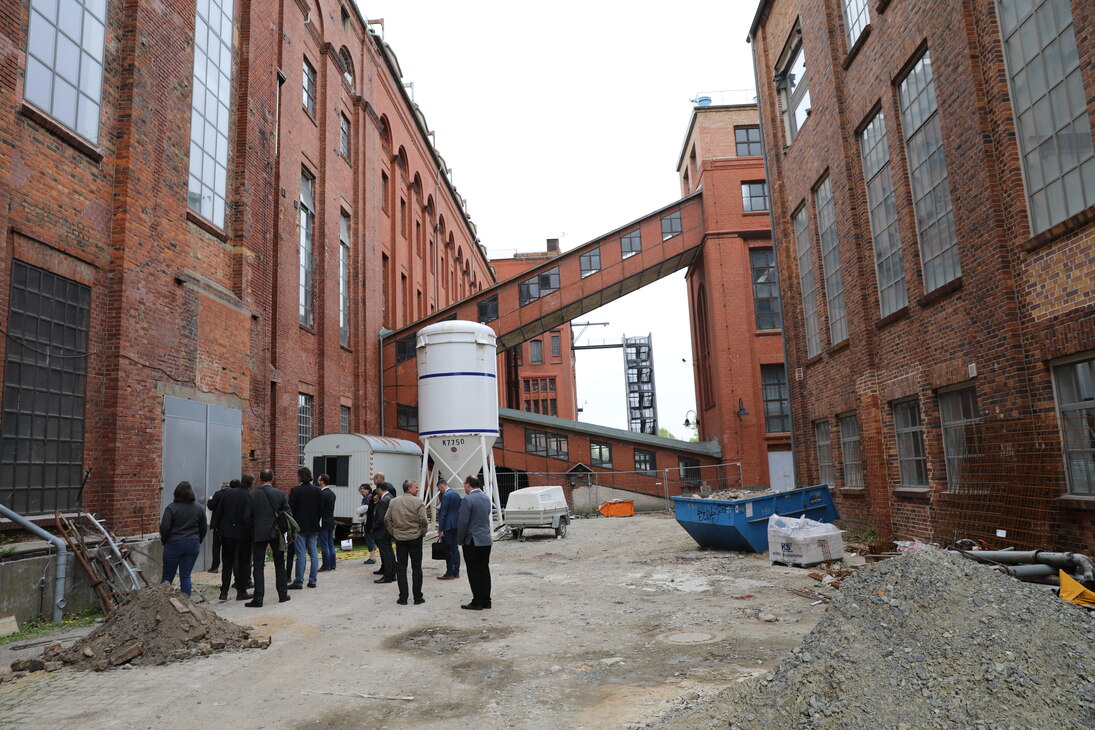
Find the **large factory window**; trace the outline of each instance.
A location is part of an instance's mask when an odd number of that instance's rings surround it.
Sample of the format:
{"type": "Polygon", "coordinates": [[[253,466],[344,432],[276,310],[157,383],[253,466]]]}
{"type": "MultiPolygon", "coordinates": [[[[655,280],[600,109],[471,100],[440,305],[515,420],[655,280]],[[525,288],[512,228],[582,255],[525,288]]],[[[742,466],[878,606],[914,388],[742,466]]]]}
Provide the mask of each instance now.
{"type": "Polygon", "coordinates": [[[892,407],[897,441],[901,487],[919,487],[928,486],[928,482],[921,413],[917,399],[894,403],[892,407]]]}
{"type": "Polygon", "coordinates": [[[308,171],[302,169],[301,176],[299,243],[299,323],[310,328],[313,324],[312,294],[313,290],[313,246],[315,211],[314,193],[315,179],[308,171]]]}
{"type": "Polygon", "coordinates": [[[870,22],[870,18],[866,0],[843,0],[847,45],[850,49],[859,38],[864,29],[870,22]]]}
{"type": "Polygon", "coordinates": [[[90,294],[90,288],[16,260],[12,261],[7,330],[2,430],[0,441],[0,487],[7,505],[18,512],[32,514],[71,509],[77,504],[82,475],[90,294]]]}
{"type": "Polygon", "coordinates": [[[961,275],[941,126],[929,52],[925,53],[899,85],[899,93],[908,163],[912,189],[924,280],[925,292],[930,293],[961,275]]]}
{"type": "Polygon", "coordinates": [[[863,130],[860,135],[860,143],[874,252],[881,316],[885,317],[908,305],[906,284],[897,219],[884,117],[881,110],[863,130]]]}
{"type": "Polygon", "coordinates": [[[792,216],[796,244],[807,349],[807,357],[813,357],[821,352],[821,317],[819,309],[819,290],[816,273],[814,243],[809,229],[806,208],[804,203],[792,216]]]}
{"type": "Polygon", "coordinates": [[[809,89],[809,79],[803,46],[801,29],[796,25],[777,66],[776,89],[780,96],[780,102],[788,146],[794,141],[811,112],[811,101],[809,89]]]}
{"type": "Polygon", "coordinates": [[[762,365],[761,370],[766,429],[766,433],[782,433],[790,431],[789,389],[787,380],[785,364],[779,363],[762,365]]]}
{"type": "Polygon", "coordinates": [[[962,475],[969,457],[977,454],[977,447],[974,441],[975,435],[965,427],[975,424],[979,421],[979,416],[975,388],[970,387],[940,393],[938,397],[946,466],[948,489],[960,489],[962,485],[962,475]]]}
{"type": "Polygon", "coordinates": [[[774,252],[772,248],[750,249],[750,261],[753,285],[754,303],[756,326],[758,330],[772,330],[781,328],[781,314],[780,295],[776,272],[774,252]]]}
{"type": "Polygon", "coordinates": [[[339,279],[339,330],[340,346],[349,347],[350,322],[350,217],[343,211],[340,216],[339,279]]]}
{"type": "MultiPolygon", "coordinates": [[[[1022,164],[1029,202],[1032,233],[1039,233],[1095,204],[1095,157],[1088,111],[1089,94],[1085,94],[1071,8],[1067,2],[998,0],[1009,78],[1022,158],[1022,164]]],[[[1077,8],[1091,5],[1077,2],[1077,8]]]]}
{"type": "MultiPolygon", "coordinates": [[[[27,100],[92,143],[98,144],[106,12],[106,2],[72,0],[62,4],[59,12],[56,0],[32,0],[30,8],[24,91],[27,100]]],[[[214,30],[207,35],[218,57],[220,52],[221,16],[214,1],[214,30]]],[[[206,94],[204,72],[200,87],[195,84],[195,99],[199,94],[204,104],[206,94]]],[[[214,80],[212,97],[215,120],[217,99],[216,68],[213,68],[214,80]]],[[[227,39],[231,42],[231,4],[228,0],[227,39]]],[[[206,47],[206,35],[196,39],[199,55],[206,47]]],[[[204,29],[206,19],[199,16],[196,22],[199,29],[204,29]]]]}
{"type": "Polygon", "coordinates": [[[864,488],[864,476],[862,454],[860,444],[860,434],[857,416],[853,413],[839,417],[840,436],[844,473],[844,488],[859,489],[864,488]]]}
{"type": "Polygon", "coordinates": [[[568,457],[568,443],[566,435],[548,432],[535,429],[525,429],[525,451],[530,454],[564,459],[568,457]]]}
{"type": "Polygon", "coordinates": [[[208,3],[198,3],[195,30],[188,191],[188,208],[218,226],[224,228],[227,187],[228,139],[230,123],[229,114],[231,103],[233,24],[233,0],[212,0],[208,3]]]}
{"type": "Polygon", "coordinates": [[[313,436],[313,415],[314,397],[308,394],[298,393],[298,466],[305,466],[304,455],[305,447],[308,442],[313,436]]]}
{"type": "Polygon", "coordinates": [[[834,199],[830,179],[827,175],[814,191],[818,236],[821,243],[823,272],[830,325],[830,343],[835,344],[848,339],[847,319],[839,247],[836,231],[836,219],[834,199]]]}
{"type": "Polygon", "coordinates": [[[833,456],[830,429],[830,424],[825,420],[821,420],[814,423],[815,441],[818,461],[820,482],[834,488],[836,487],[833,463],[833,456]]]}
{"type": "Polygon", "coordinates": [[[306,57],[303,61],[302,76],[302,105],[309,115],[314,116],[316,112],[316,84],[317,76],[315,68],[309,62],[306,57]]]}

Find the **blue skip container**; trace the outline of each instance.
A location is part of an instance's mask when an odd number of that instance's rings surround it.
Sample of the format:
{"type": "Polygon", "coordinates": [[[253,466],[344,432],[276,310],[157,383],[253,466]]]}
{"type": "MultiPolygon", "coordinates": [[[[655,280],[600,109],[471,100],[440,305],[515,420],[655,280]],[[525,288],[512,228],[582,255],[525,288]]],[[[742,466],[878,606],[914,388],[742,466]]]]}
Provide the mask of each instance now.
{"type": "Polygon", "coordinates": [[[805,515],[812,520],[829,523],[839,518],[828,484],[821,484],[784,492],[731,501],[686,497],[671,497],[675,504],[675,517],[678,522],[700,546],[752,552],[765,552],[768,548],[767,528],[768,518],[773,514],[794,517],[805,515]]]}

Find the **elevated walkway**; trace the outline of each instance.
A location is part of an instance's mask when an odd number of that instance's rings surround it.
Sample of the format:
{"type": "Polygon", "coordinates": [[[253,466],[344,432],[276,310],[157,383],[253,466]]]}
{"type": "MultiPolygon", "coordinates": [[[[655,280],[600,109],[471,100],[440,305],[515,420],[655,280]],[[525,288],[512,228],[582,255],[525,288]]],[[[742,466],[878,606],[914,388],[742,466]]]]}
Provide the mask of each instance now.
{"type": "Polygon", "coordinates": [[[512,278],[493,285],[456,304],[397,330],[384,339],[382,350],[384,433],[414,440],[417,432],[404,427],[407,413],[417,405],[417,375],[415,359],[415,335],[421,328],[436,322],[455,319],[483,322],[495,329],[500,353],[594,310],[692,264],[705,240],[701,189],[692,194],[512,278]]]}

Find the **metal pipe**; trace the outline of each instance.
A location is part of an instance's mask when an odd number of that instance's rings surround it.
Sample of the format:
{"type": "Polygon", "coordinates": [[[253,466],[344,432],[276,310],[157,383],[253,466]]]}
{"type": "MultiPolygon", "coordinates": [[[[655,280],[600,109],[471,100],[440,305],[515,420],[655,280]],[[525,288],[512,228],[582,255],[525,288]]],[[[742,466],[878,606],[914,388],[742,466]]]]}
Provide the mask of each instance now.
{"type": "Polygon", "coordinates": [[[1027,565],[1005,566],[998,566],[996,569],[1010,576],[1019,578],[1053,576],[1057,575],[1059,569],[1051,565],[1037,564],[1025,564],[1027,565]]]}
{"type": "Polygon", "coordinates": [[[63,539],[50,533],[4,505],[0,503],[0,514],[15,522],[29,532],[53,544],[57,550],[57,566],[54,584],[53,609],[52,619],[54,623],[62,622],[65,603],[65,589],[67,576],[68,550],[66,544],[63,539]]]}
{"type": "Polygon", "coordinates": [[[998,551],[957,551],[966,557],[981,562],[1003,565],[1041,564],[1075,573],[1079,581],[1089,588],[1095,588],[1095,564],[1090,557],[1084,554],[1069,552],[1027,551],[1000,550],[998,551]]]}
{"type": "Polygon", "coordinates": [[[128,582],[123,586],[129,591],[138,591],[142,586],[136,572],[133,567],[128,561],[124,559],[114,540],[99,521],[90,513],[83,514],[99,532],[104,536],[106,544],[112,554],[120,567],[125,571],[121,574],[123,578],[128,577],[128,582]]]}

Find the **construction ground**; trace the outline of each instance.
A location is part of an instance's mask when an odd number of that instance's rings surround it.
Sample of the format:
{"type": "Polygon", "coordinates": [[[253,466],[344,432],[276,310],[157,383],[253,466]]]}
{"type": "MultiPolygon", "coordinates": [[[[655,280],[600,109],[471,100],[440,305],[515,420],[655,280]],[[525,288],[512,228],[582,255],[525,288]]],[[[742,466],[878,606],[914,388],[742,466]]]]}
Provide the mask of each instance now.
{"type": "MultiPolygon", "coordinates": [[[[1095,617],[1038,589],[974,565],[919,565],[907,555],[864,568],[838,588],[818,584],[807,569],[770,565],[766,555],[700,549],[670,515],[654,514],[629,518],[576,520],[563,540],[546,531],[529,531],[526,541],[501,540],[492,551],[493,610],[476,612],[459,609],[470,598],[466,581],[438,581],[444,563],[425,560],[425,605],[397,606],[395,585],[374,585],[372,568],[358,558],[340,560],[336,572],[320,574],[319,587],[292,592],[292,601],[251,610],[239,602],[218,603],[209,573],[195,575],[216,614],[272,638],[269,648],[225,651],[156,666],[125,664],[102,672],[75,668],[8,674],[11,661],[42,656],[43,646],[0,646],[0,727],[234,727],[416,728],[859,727],[921,727],[1095,727],[1095,617]],[[1019,625],[1003,625],[1001,612],[1018,614],[1019,625]],[[767,686],[782,694],[786,702],[762,696],[767,686]],[[846,592],[857,579],[865,594],[846,592]],[[778,717],[787,705],[795,718],[778,717]],[[994,712],[1015,719],[999,723],[994,712]]],[[[77,637],[57,635],[66,649],[77,637]]]]}

